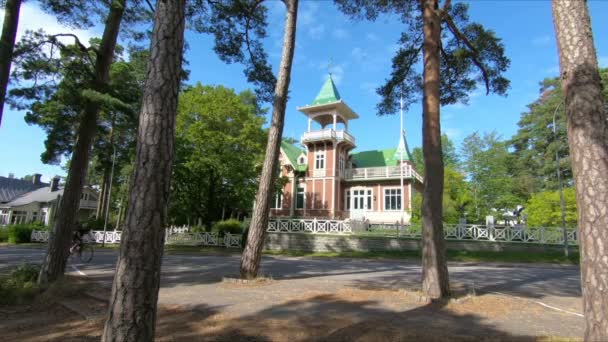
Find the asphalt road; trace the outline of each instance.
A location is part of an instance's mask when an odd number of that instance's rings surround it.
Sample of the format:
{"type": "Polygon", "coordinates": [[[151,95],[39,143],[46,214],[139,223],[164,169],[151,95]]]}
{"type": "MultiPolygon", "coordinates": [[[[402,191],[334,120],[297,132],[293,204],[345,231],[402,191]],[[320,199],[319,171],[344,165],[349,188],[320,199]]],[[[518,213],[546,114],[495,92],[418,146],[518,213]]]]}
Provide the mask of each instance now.
{"type": "MultiPolygon", "coordinates": [[[[285,295],[293,292],[312,291],[332,292],[341,287],[351,287],[363,289],[388,289],[419,288],[421,273],[420,265],[414,261],[392,260],[371,260],[359,259],[264,256],[262,263],[262,274],[276,280],[271,286],[259,287],[259,303],[251,305],[253,310],[257,310],[262,306],[270,306],[285,299],[285,295]]],[[[451,283],[477,293],[496,292],[525,298],[577,313],[582,313],[579,268],[574,266],[523,264],[451,263],[449,267],[451,283]]],[[[227,293],[224,287],[216,285],[225,277],[237,277],[240,254],[207,256],[193,255],[166,255],[163,260],[161,286],[159,298],[160,303],[194,305],[201,303],[227,308],[251,299],[251,293],[240,295],[238,291],[227,293]]],[[[85,275],[109,287],[113,279],[118,251],[97,249],[93,261],[89,264],[69,263],[68,268],[69,273],[85,275]]],[[[0,248],[0,273],[23,262],[40,262],[44,253],[44,248],[5,246],[0,248]]],[[[239,314],[244,309],[240,305],[239,314]]]]}

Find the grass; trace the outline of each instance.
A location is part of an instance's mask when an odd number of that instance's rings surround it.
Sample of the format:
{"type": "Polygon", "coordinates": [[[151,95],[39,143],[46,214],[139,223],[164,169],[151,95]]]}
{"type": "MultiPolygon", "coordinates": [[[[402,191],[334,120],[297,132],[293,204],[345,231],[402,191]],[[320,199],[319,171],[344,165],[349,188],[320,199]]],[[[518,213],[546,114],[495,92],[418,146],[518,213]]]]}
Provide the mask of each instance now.
{"type": "MultiPolygon", "coordinates": [[[[540,263],[579,265],[579,252],[575,249],[571,250],[569,258],[566,258],[561,251],[550,251],[542,253],[531,253],[516,251],[502,251],[498,252],[488,251],[478,251],[448,250],[448,260],[456,262],[494,262],[517,263],[540,263]]],[[[405,259],[420,260],[421,256],[420,251],[379,251],[367,252],[355,251],[333,252],[309,252],[278,250],[266,250],[263,254],[270,255],[278,255],[298,257],[352,258],[373,259],[405,259]]],[[[176,245],[176,244],[164,246],[165,254],[172,255],[186,254],[201,255],[230,255],[241,254],[242,250],[238,248],[212,247],[206,246],[176,245]]],[[[102,248],[100,244],[96,244],[95,248],[113,250],[118,249],[120,245],[114,244],[107,244],[102,248]]],[[[23,244],[29,246],[45,246],[47,245],[36,243],[23,244]]]]}
{"type": "Polygon", "coordinates": [[[15,269],[8,275],[0,277],[0,305],[7,305],[22,304],[30,302],[41,291],[36,282],[40,268],[37,266],[29,264],[23,264],[15,269]]]}
{"type": "MultiPolygon", "coordinates": [[[[476,251],[462,251],[448,250],[448,260],[459,262],[496,262],[519,263],[541,263],[564,264],[571,264],[575,265],[579,263],[579,257],[578,253],[572,253],[568,259],[560,252],[531,253],[506,251],[500,252],[476,251]]],[[[421,259],[420,251],[388,251],[366,252],[351,251],[343,252],[314,252],[280,251],[265,251],[264,253],[270,255],[281,255],[301,257],[325,257],[329,258],[333,257],[350,258],[381,259],[421,259]]]]}

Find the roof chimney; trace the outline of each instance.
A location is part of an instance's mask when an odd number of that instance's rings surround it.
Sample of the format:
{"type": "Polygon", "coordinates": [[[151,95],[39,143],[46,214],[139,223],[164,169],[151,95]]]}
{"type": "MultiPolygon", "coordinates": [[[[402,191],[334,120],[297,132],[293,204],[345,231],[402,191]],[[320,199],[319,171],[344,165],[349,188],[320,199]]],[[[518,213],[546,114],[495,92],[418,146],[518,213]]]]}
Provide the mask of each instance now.
{"type": "Polygon", "coordinates": [[[50,185],[50,191],[53,192],[58,190],[59,188],[59,184],[60,178],[57,176],[56,176],[52,178],[50,185]]]}
{"type": "Polygon", "coordinates": [[[41,177],[42,175],[37,173],[35,174],[33,174],[32,181],[34,185],[39,185],[41,182],[41,177]]]}
{"type": "Polygon", "coordinates": [[[8,176],[9,179],[13,179],[14,177],[14,173],[9,173],[8,176]]]}

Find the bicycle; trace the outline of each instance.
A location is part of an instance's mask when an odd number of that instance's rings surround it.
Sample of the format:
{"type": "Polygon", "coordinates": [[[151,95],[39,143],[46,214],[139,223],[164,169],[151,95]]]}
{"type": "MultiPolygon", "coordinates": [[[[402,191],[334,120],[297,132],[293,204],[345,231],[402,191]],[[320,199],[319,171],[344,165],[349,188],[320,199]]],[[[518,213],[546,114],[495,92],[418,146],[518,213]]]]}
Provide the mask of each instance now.
{"type": "Polygon", "coordinates": [[[94,255],[94,249],[93,244],[89,243],[85,243],[84,241],[80,240],[75,240],[70,249],[70,256],[77,254],[81,262],[85,263],[89,263],[92,259],[94,255]]]}

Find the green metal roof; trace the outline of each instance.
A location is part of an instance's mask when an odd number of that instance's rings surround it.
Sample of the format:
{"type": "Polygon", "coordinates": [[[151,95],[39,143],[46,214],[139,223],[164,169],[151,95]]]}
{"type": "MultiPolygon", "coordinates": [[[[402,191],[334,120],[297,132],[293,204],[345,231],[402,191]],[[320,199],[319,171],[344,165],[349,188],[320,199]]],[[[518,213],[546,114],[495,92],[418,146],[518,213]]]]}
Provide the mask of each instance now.
{"type": "Polygon", "coordinates": [[[294,167],[296,171],[306,171],[307,165],[303,164],[298,164],[297,159],[299,155],[303,153],[306,154],[305,151],[290,143],[285,140],[281,141],[281,148],[289,160],[289,161],[294,167]]]}
{"type": "Polygon", "coordinates": [[[341,99],[340,95],[336,87],[330,74],[328,79],[326,80],[317,96],[310,105],[311,106],[324,104],[336,102],[341,99]]]}
{"type": "Polygon", "coordinates": [[[396,161],[393,157],[397,148],[391,148],[389,149],[377,150],[363,151],[355,153],[350,154],[352,160],[358,168],[367,167],[397,166],[398,158],[396,161]]]}

